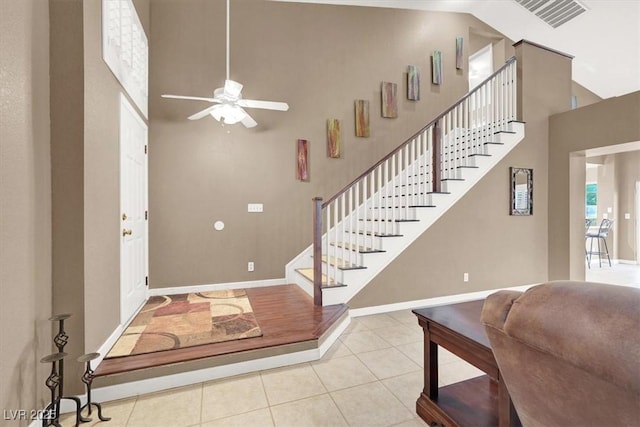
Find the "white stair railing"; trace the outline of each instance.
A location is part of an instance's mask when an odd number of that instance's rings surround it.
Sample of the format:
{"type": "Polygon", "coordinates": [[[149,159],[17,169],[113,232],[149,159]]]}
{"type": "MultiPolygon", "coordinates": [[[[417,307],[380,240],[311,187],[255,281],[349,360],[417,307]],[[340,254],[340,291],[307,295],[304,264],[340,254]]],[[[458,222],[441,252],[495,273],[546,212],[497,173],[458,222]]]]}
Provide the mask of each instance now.
{"type": "Polygon", "coordinates": [[[509,122],[516,120],[516,60],[513,56],[501,68],[422,129],[325,202],[319,197],[314,198],[313,239],[313,265],[314,301],[316,305],[322,305],[322,287],[344,286],[341,278],[343,270],[363,268],[362,254],[381,251],[381,239],[398,235],[398,222],[413,220],[413,208],[432,206],[432,194],[443,192],[443,182],[459,179],[461,169],[475,166],[475,157],[487,155],[486,145],[494,143],[494,134],[506,131],[509,122]]]}

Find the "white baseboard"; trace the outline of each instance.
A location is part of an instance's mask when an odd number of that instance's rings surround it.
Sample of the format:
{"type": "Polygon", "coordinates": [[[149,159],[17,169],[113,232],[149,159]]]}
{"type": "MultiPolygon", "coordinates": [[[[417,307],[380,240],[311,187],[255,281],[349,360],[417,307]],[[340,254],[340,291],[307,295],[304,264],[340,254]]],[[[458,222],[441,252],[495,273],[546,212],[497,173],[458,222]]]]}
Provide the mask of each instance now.
{"type": "Polygon", "coordinates": [[[123,325],[118,325],[116,328],[103,344],[99,348],[97,351],[100,355],[99,357],[91,362],[91,368],[95,369],[106,356],[109,351],[118,339],[121,336],[125,329],[123,325]]]}
{"type": "Polygon", "coordinates": [[[535,284],[481,291],[469,293],[452,295],[404,302],[356,309],[350,309],[350,317],[359,317],[368,315],[377,314],[409,309],[457,303],[462,302],[485,298],[489,295],[500,290],[511,290],[524,291],[535,284]]]}
{"type": "Polygon", "coordinates": [[[199,292],[207,292],[221,290],[244,288],[252,288],[269,286],[282,285],[286,284],[285,278],[281,278],[277,279],[269,279],[252,281],[234,282],[215,284],[196,285],[148,289],[148,296],[172,295],[177,294],[199,292]]]}

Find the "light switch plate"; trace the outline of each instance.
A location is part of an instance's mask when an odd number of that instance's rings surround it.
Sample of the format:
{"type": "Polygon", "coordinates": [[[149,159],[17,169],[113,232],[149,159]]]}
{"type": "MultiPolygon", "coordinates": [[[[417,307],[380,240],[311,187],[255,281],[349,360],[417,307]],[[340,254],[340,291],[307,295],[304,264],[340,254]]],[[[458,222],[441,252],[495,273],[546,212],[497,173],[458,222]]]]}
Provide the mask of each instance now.
{"type": "Polygon", "coordinates": [[[626,213],[625,212],[624,217],[626,220],[631,219],[631,215],[630,213],[626,213]]]}

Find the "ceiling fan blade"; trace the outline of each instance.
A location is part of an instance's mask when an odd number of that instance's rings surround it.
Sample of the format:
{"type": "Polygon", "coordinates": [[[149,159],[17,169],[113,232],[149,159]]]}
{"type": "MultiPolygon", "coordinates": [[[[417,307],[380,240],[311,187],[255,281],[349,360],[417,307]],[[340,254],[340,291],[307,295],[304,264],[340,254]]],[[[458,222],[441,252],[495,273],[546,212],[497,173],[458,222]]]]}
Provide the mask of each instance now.
{"type": "Polygon", "coordinates": [[[213,98],[203,97],[187,96],[177,95],[165,94],[160,95],[164,98],[174,99],[193,100],[199,101],[216,102],[220,102],[220,100],[213,98]]]}
{"type": "Polygon", "coordinates": [[[257,100],[243,99],[237,100],[237,104],[243,107],[252,108],[256,108],[274,110],[283,111],[287,111],[289,108],[288,104],[284,102],[267,101],[257,100]]]}
{"type": "Polygon", "coordinates": [[[250,128],[257,126],[257,122],[243,109],[239,107],[238,108],[245,114],[245,118],[242,119],[241,122],[245,127],[250,128]]]}
{"type": "Polygon", "coordinates": [[[211,113],[215,108],[219,107],[220,106],[216,104],[206,108],[203,110],[188,117],[189,120],[197,120],[202,118],[211,113]]]}

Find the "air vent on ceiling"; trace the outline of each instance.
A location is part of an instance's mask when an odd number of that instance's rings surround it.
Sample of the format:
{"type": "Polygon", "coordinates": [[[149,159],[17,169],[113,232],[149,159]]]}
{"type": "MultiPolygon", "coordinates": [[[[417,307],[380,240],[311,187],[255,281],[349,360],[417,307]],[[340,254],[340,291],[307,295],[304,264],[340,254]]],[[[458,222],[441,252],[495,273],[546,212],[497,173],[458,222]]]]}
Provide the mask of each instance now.
{"type": "Polygon", "coordinates": [[[587,10],[587,9],[575,0],[514,0],[548,24],[555,28],[573,19],[587,10]]]}

